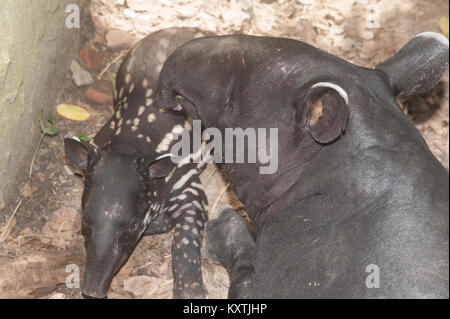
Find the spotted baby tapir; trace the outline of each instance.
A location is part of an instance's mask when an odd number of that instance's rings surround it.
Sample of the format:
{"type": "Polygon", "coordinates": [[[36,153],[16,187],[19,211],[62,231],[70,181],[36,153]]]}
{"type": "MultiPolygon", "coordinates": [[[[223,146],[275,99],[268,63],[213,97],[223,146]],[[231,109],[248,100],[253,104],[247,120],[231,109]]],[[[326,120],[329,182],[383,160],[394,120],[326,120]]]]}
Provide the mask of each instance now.
{"type": "Polygon", "coordinates": [[[177,114],[160,108],[153,103],[154,93],[158,80],[159,73],[166,58],[179,46],[190,39],[206,35],[196,29],[172,28],[151,34],[136,44],[125,58],[118,71],[114,96],[115,113],[89,144],[71,136],[65,136],[65,150],[68,160],[83,171],[85,188],[82,199],[82,231],[85,241],[86,254],[85,275],[82,284],[82,292],[85,297],[104,298],[114,276],[129,257],[142,236],[165,233],[175,228],[172,244],[172,268],[174,280],[173,298],[205,298],[201,269],[201,246],[205,224],[207,220],[207,199],[198,175],[204,163],[196,164],[188,161],[183,164],[174,164],[169,155],[170,146],[175,142],[174,135],[184,130],[191,130],[191,121],[183,114],[177,114]]]}

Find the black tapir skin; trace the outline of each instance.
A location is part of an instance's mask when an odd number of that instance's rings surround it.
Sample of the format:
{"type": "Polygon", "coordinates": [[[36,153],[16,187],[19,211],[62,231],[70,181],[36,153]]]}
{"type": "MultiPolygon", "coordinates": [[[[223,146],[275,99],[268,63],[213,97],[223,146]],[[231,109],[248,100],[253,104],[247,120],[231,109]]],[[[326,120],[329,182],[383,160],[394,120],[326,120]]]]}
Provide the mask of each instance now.
{"type": "Polygon", "coordinates": [[[194,119],[201,119],[203,127],[216,127],[223,133],[225,128],[278,128],[278,171],[270,175],[259,175],[258,164],[225,164],[230,182],[239,198],[245,203],[249,217],[255,222],[258,237],[254,246],[248,228],[240,224],[240,236],[229,237],[229,224],[236,221],[229,209],[225,210],[218,220],[209,222],[206,236],[209,253],[227,268],[231,277],[230,297],[271,298],[448,298],[449,294],[449,174],[432,154],[421,135],[400,109],[395,99],[400,94],[409,95],[424,92],[438,83],[448,64],[448,40],[437,33],[426,32],[415,37],[392,58],[372,69],[359,67],[309,45],[292,39],[239,35],[203,38],[190,41],[174,52],[166,62],[161,72],[157,99],[165,108],[183,109],[194,119]],[[253,263],[248,262],[249,248],[254,250],[253,263]],[[379,270],[379,287],[373,276],[377,275],[376,266],[379,270]]]}
{"type": "Polygon", "coordinates": [[[83,170],[85,187],[82,200],[83,214],[82,231],[85,239],[86,253],[85,277],[82,283],[82,292],[86,297],[105,298],[113,277],[131,254],[142,235],[166,233],[175,227],[172,249],[174,285],[173,298],[205,298],[201,269],[201,248],[204,226],[207,220],[207,200],[198,176],[201,164],[189,163],[183,166],[173,164],[169,157],[165,156],[174,140],[172,133],[184,129],[191,130],[191,125],[185,114],[178,114],[158,108],[153,101],[159,73],[167,56],[184,42],[204,34],[195,29],[172,28],[157,32],[146,37],[134,46],[121,65],[117,75],[114,102],[115,113],[95,137],[93,143],[85,143],[70,135],[65,138],[66,155],[70,162],[83,170]]]}

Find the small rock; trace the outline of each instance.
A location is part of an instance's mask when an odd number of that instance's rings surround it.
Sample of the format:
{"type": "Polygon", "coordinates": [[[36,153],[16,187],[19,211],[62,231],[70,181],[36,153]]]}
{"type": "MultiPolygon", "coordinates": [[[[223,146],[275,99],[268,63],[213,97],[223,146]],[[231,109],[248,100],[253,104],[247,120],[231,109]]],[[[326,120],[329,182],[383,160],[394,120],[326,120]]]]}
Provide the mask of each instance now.
{"type": "Polygon", "coordinates": [[[73,60],[71,64],[72,78],[76,85],[79,86],[89,85],[90,84],[94,81],[90,73],[82,68],[77,62],[73,60]]]}
{"type": "Polygon", "coordinates": [[[135,277],[131,277],[124,281],[124,290],[132,293],[136,296],[142,295],[151,289],[154,280],[151,277],[147,276],[133,276],[135,277]]]}
{"type": "Polygon", "coordinates": [[[57,292],[58,293],[54,293],[49,296],[48,299],[66,299],[66,298],[65,294],[57,292]]]}
{"type": "Polygon", "coordinates": [[[89,70],[93,70],[95,71],[99,70],[100,66],[101,58],[100,56],[95,50],[91,49],[89,45],[87,45],[80,50],[79,55],[81,59],[82,59],[84,63],[86,68],[89,70]]]}
{"type": "Polygon", "coordinates": [[[107,45],[108,47],[113,49],[128,48],[130,47],[132,40],[129,34],[123,31],[119,30],[112,30],[107,33],[106,37],[107,45]]]}
{"type": "Polygon", "coordinates": [[[193,17],[193,16],[197,15],[199,11],[199,7],[194,5],[184,5],[186,6],[178,7],[177,10],[178,16],[184,19],[193,17]]]}
{"type": "Polygon", "coordinates": [[[148,11],[154,8],[155,6],[155,4],[151,2],[153,1],[143,0],[128,0],[127,3],[128,7],[134,11],[148,11]]]}
{"type": "Polygon", "coordinates": [[[134,19],[139,15],[136,12],[128,8],[127,8],[123,10],[123,13],[126,18],[130,19],[134,19]]]}
{"type": "Polygon", "coordinates": [[[31,186],[27,183],[25,183],[19,190],[22,197],[28,198],[31,197],[31,196],[33,192],[31,186]]]}
{"type": "Polygon", "coordinates": [[[38,179],[42,182],[44,182],[45,178],[45,174],[40,172],[38,172],[37,177],[38,175],[38,179]]]}
{"type": "Polygon", "coordinates": [[[362,30],[359,35],[360,35],[361,38],[365,40],[370,40],[374,38],[374,33],[371,31],[366,30],[362,30]]]}
{"type": "Polygon", "coordinates": [[[44,226],[42,230],[42,234],[45,235],[41,240],[42,242],[47,243],[49,242],[56,247],[63,248],[70,246],[71,242],[77,237],[77,233],[81,227],[81,216],[75,209],[71,208],[66,208],[64,207],[59,209],[51,214],[48,222],[44,226]]]}
{"type": "Polygon", "coordinates": [[[99,104],[104,105],[113,106],[113,97],[112,90],[113,90],[111,82],[109,82],[104,80],[101,80],[94,82],[88,89],[85,94],[86,98],[99,104]]]}

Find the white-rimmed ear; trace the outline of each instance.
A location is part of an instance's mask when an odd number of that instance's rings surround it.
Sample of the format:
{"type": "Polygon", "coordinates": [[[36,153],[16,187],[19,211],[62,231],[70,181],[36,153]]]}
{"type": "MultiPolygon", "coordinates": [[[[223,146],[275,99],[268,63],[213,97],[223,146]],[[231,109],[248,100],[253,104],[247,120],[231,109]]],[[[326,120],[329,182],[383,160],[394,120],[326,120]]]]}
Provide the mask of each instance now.
{"type": "Polygon", "coordinates": [[[306,128],[306,130],[317,143],[324,144],[331,143],[341,136],[345,131],[349,114],[349,98],[347,92],[340,86],[334,83],[328,82],[318,82],[311,86],[306,94],[301,101],[297,101],[298,105],[297,108],[302,107],[303,111],[297,112],[296,119],[297,124],[306,128]]]}
{"type": "Polygon", "coordinates": [[[150,178],[161,178],[165,177],[170,174],[170,173],[175,166],[176,165],[171,158],[175,156],[174,155],[170,153],[166,153],[155,158],[148,166],[148,171],[150,178]]]}
{"type": "Polygon", "coordinates": [[[70,135],[66,135],[64,138],[64,145],[66,157],[71,164],[79,169],[86,170],[88,165],[89,157],[97,155],[97,151],[95,146],[89,143],[81,141],[80,139],[74,136],[70,135]]]}
{"type": "Polygon", "coordinates": [[[376,69],[383,71],[387,76],[395,96],[403,95],[408,96],[423,93],[429,90],[439,83],[441,76],[445,71],[449,62],[449,42],[447,38],[437,33],[431,32],[425,32],[418,35],[412,39],[392,57],[384,62],[376,66],[376,69]]]}

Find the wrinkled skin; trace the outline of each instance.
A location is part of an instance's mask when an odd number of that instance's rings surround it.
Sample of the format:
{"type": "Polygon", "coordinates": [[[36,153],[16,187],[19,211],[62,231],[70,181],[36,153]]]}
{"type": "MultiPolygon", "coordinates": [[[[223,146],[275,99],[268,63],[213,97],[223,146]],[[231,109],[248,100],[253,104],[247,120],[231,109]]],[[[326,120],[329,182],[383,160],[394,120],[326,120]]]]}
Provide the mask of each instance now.
{"type": "Polygon", "coordinates": [[[208,244],[209,252],[226,267],[231,277],[233,296],[256,298],[448,298],[449,200],[449,174],[431,152],[420,134],[400,109],[395,99],[399,95],[410,95],[425,92],[437,84],[448,64],[448,39],[434,33],[424,33],[414,38],[392,58],[372,69],[362,68],[301,42],[289,39],[240,35],[203,38],[190,41],[175,52],[166,62],[161,72],[157,101],[169,109],[184,110],[195,119],[200,119],[204,127],[216,127],[224,134],[225,128],[278,128],[278,171],[269,175],[259,175],[259,163],[225,164],[230,183],[256,226],[257,238],[254,246],[235,243],[242,238],[249,238],[248,229],[237,222],[241,236],[227,237],[229,224],[234,218],[223,216],[208,230],[207,239],[223,243],[208,244]],[[379,266],[380,288],[370,288],[367,283],[371,265],[379,266]],[[239,276],[245,283],[252,268],[251,285],[239,283],[239,276]],[[249,248],[253,251],[253,260],[248,262],[249,248]],[[240,273],[234,264],[245,270],[240,273]]]}
{"type": "Polygon", "coordinates": [[[133,48],[124,60],[117,75],[114,101],[115,113],[98,133],[91,144],[70,136],[65,137],[66,156],[71,163],[83,171],[85,187],[82,200],[83,214],[82,232],[85,240],[86,255],[85,274],[82,284],[82,292],[85,297],[105,298],[112,279],[132,253],[141,236],[166,233],[175,227],[172,249],[174,283],[173,298],[204,298],[206,293],[202,280],[200,251],[203,235],[203,228],[207,220],[207,200],[198,175],[201,166],[191,163],[182,166],[174,164],[166,155],[174,139],[166,138],[174,128],[184,127],[188,129],[186,115],[162,110],[153,101],[159,72],[166,57],[180,45],[187,41],[204,34],[195,29],[172,28],[160,31],[146,37],[133,48]]]}

